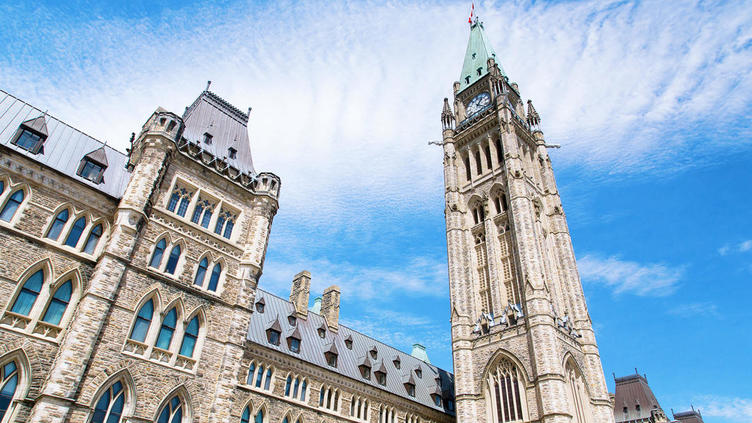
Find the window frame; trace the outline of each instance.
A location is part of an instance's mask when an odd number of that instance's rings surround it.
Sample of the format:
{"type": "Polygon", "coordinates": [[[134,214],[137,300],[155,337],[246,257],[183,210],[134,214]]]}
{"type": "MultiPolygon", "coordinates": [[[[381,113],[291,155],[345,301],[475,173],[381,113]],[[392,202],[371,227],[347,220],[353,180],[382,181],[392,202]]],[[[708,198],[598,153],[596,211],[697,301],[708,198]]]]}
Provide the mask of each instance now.
{"type": "Polygon", "coordinates": [[[48,135],[44,134],[39,131],[33,129],[23,123],[19,125],[19,126],[15,133],[11,143],[15,146],[34,155],[42,153],[43,147],[48,135]],[[19,143],[21,136],[26,132],[38,138],[35,142],[33,148],[29,149],[19,143]]]}
{"type": "Polygon", "coordinates": [[[9,220],[7,220],[0,218],[0,224],[12,226],[18,221],[23,214],[30,200],[31,194],[30,188],[25,184],[12,184],[10,181],[6,179],[7,185],[4,190],[0,195],[0,214],[1,216],[10,202],[12,200],[18,203],[9,220]],[[23,196],[20,201],[12,198],[12,197],[20,191],[23,196]]]}

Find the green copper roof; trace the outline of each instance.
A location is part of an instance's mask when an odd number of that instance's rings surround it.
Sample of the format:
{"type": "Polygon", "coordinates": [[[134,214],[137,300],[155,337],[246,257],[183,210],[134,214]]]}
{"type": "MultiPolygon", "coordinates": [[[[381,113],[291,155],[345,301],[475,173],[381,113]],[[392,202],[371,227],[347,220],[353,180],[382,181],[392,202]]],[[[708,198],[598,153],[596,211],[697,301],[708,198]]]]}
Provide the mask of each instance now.
{"type": "Polygon", "coordinates": [[[505,74],[493,49],[490,44],[485,33],[482,22],[477,21],[471,25],[471,31],[468,43],[461,75],[460,76],[460,92],[487,74],[487,59],[494,58],[500,69],[502,74],[505,74]],[[478,72],[479,67],[481,71],[479,76],[478,72]]]}

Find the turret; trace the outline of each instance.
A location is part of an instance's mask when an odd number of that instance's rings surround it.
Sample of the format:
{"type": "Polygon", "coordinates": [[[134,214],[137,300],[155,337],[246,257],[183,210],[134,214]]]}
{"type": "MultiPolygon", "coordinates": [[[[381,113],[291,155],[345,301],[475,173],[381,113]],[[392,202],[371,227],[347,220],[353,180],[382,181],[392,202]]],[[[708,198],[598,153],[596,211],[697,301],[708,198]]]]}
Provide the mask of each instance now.
{"type": "Polygon", "coordinates": [[[441,116],[443,130],[454,130],[455,118],[449,105],[448,98],[444,98],[444,102],[443,109],[441,116]]]}

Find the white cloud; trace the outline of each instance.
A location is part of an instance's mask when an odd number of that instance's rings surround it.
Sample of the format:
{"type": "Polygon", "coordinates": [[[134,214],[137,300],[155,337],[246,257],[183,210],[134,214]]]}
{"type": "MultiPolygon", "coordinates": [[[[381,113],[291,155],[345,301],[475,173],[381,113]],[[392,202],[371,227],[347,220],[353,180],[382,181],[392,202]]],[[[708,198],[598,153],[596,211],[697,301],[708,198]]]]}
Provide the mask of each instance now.
{"type": "Polygon", "coordinates": [[[695,399],[695,408],[699,409],[704,417],[719,417],[728,419],[730,421],[744,423],[748,423],[752,422],[752,399],[748,398],[716,396],[703,396],[695,399]]]}
{"type": "Polygon", "coordinates": [[[613,256],[606,258],[592,254],[588,254],[578,260],[577,264],[582,280],[586,282],[604,285],[613,289],[614,294],[630,293],[640,296],[666,296],[672,294],[676,290],[684,272],[684,267],[672,267],[662,264],[644,264],[632,261],[627,261],[613,256]]]}
{"type": "Polygon", "coordinates": [[[720,317],[717,306],[715,304],[708,302],[701,302],[699,303],[690,303],[677,305],[672,307],[667,310],[667,313],[676,316],[684,318],[689,318],[702,316],[706,318],[711,317],[715,318],[720,317]]]}
{"type": "MultiPolygon", "coordinates": [[[[281,1],[265,5],[237,2],[215,7],[188,4],[148,15],[75,21],[62,11],[39,4],[32,12],[22,5],[6,5],[4,17],[14,29],[5,35],[6,47],[0,49],[0,86],[124,150],[131,131],[136,131],[158,104],[178,113],[196,97],[208,78],[214,81],[214,90],[242,109],[254,105],[250,127],[256,166],[283,176],[282,207],[295,218],[334,228],[352,220],[361,223],[387,211],[424,210],[441,199],[441,152],[425,142],[440,137],[439,114],[442,97],[450,95],[452,81],[458,79],[468,33],[463,20],[468,11],[466,2],[350,2],[346,3],[281,1]]],[[[752,101],[752,10],[742,2],[706,5],[689,2],[591,0],[577,3],[487,2],[477,5],[497,54],[511,79],[519,82],[524,98],[533,98],[543,118],[548,140],[565,145],[557,155],[559,165],[587,165],[592,172],[618,173],[670,170],[702,162],[704,152],[727,142],[744,140],[749,128],[731,128],[729,123],[747,115],[752,101]],[[697,141],[687,135],[699,129],[714,136],[697,141]]]]}
{"type": "Polygon", "coordinates": [[[443,298],[448,295],[448,278],[446,272],[446,264],[443,260],[419,257],[408,258],[401,267],[387,266],[361,265],[340,261],[335,263],[325,259],[316,259],[305,257],[293,262],[282,262],[268,263],[264,266],[266,270],[260,281],[260,287],[285,296],[289,291],[293,276],[302,270],[309,270],[312,275],[311,287],[312,295],[321,294],[326,287],[337,284],[340,288],[343,301],[350,299],[384,302],[394,298],[397,293],[403,296],[414,297],[436,297],[443,298]]]}
{"type": "Polygon", "coordinates": [[[718,253],[722,256],[724,256],[730,253],[744,253],[752,250],[752,240],[746,240],[736,244],[727,244],[718,249],[718,253]]]}

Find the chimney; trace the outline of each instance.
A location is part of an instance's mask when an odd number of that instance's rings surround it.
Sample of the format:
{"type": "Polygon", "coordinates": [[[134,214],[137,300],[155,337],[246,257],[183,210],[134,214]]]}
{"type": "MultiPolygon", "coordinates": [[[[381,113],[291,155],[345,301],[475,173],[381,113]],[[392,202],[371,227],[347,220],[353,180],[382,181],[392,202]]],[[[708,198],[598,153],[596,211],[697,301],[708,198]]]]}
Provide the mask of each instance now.
{"type": "Polygon", "coordinates": [[[427,355],[426,348],[426,347],[420,344],[413,344],[413,348],[411,353],[411,357],[412,356],[429,364],[430,364],[430,361],[427,355]]]}
{"type": "Polygon", "coordinates": [[[326,320],[328,326],[333,332],[337,332],[338,328],[338,321],[340,305],[340,288],[336,284],[325,289],[321,306],[321,314],[326,320]]]}
{"type": "Polygon", "coordinates": [[[314,299],[314,303],[310,310],[312,312],[317,314],[321,314],[321,307],[322,299],[321,297],[317,297],[314,299]]]}
{"type": "Polygon", "coordinates": [[[290,302],[292,302],[295,307],[295,314],[305,319],[307,317],[310,289],[311,275],[309,271],[303,270],[294,277],[291,290],[290,298],[290,302]]]}

